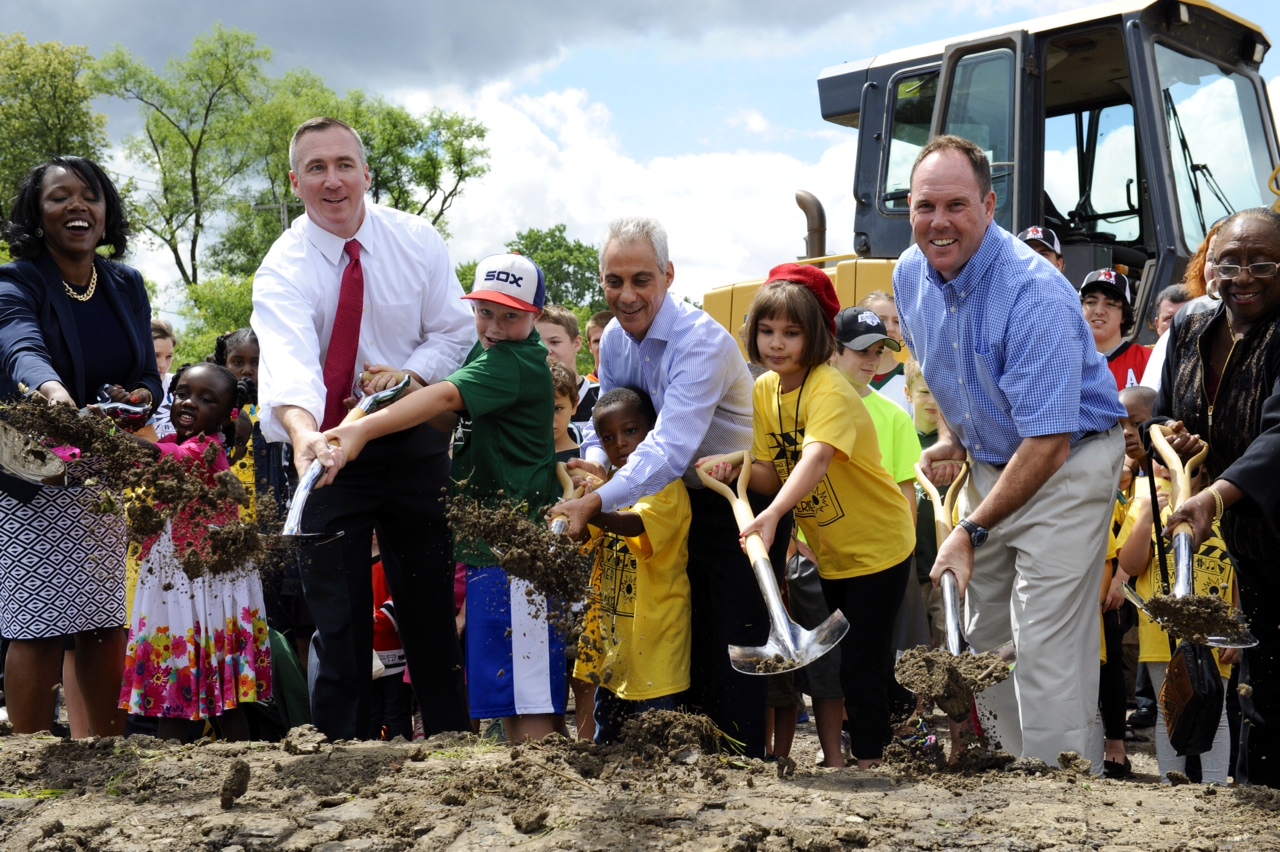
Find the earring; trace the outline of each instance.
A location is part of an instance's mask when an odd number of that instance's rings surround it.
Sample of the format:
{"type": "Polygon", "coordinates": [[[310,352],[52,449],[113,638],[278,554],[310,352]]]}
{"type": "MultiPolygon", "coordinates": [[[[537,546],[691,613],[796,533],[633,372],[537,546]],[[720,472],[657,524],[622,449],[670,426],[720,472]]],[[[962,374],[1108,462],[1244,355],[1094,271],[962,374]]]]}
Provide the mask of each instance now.
{"type": "Polygon", "coordinates": [[[35,232],[35,236],[38,238],[42,238],[44,235],[42,228],[38,227],[35,232]]]}

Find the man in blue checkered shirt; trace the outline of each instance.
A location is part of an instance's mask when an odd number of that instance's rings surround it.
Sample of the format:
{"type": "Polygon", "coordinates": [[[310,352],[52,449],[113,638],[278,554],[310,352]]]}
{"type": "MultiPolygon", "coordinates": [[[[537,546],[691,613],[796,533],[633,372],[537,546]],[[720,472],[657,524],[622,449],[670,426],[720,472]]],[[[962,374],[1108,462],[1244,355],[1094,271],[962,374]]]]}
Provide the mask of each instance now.
{"type": "Polygon", "coordinates": [[[993,221],[996,201],[986,154],[969,140],[943,135],[924,147],[913,168],[909,205],[915,243],[901,255],[893,277],[904,336],[940,406],[939,439],[921,458],[936,485],[951,483],[967,456],[973,468],[960,500],[961,521],[940,548],[931,574],[935,582],[951,570],[966,601],[966,638],[981,652],[1015,639],[1019,658],[1012,680],[981,694],[981,705],[994,714],[994,733],[1007,751],[1055,763],[1060,752],[1069,750],[1101,760],[1102,734],[1096,725],[1100,643],[1099,596],[1113,498],[1123,457],[1122,415],[1115,383],[1080,312],[1078,295],[1055,267],[993,221]]]}

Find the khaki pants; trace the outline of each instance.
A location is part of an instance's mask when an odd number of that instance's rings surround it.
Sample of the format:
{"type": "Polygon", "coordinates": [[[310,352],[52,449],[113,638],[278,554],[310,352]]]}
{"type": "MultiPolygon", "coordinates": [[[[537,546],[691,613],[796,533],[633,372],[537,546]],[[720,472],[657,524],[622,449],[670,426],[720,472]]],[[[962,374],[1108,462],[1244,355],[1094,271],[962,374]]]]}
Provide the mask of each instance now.
{"type": "MultiPolygon", "coordinates": [[[[1063,750],[1090,755],[1092,740],[1102,736],[1097,720],[1100,649],[1099,595],[1115,492],[1124,446],[1119,426],[1074,445],[1066,462],[1025,505],[991,531],[988,542],[975,552],[974,573],[966,592],[966,636],[977,652],[989,651],[1013,638],[1019,657],[1011,679],[980,694],[979,701],[988,730],[1010,754],[1040,758],[1052,767],[1063,750]]],[[[1003,469],[976,462],[959,499],[961,511],[966,514],[992,489],[1003,469]]]]}

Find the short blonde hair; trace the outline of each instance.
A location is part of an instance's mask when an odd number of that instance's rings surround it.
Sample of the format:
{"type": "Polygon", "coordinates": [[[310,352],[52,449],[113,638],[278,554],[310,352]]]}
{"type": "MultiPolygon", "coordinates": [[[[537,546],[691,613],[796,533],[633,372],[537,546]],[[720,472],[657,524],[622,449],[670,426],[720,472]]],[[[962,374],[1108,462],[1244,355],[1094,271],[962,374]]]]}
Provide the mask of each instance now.
{"type": "Polygon", "coordinates": [[[910,390],[913,382],[919,382],[924,384],[925,390],[928,390],[928,385],[925,379],[919,362],[913,358],[909,358],[904,365],[904,378],[907,389],[910,390]]]}
{"type": "Polygon", "coordinates": [[[869,293],[859,302],[858,306],[868,308],[872,302],[879,301],[886,301],[896,306],[896,301],[894,296],[891,292],[880,290],[874,290],[869,293]]]}
{"type": "Polygon", "coordinates": [[[537,322],[552,323],[561,326],[570,336],[572,340],[581,338],[579,321],[576,315],[568,308],[557,305],[549,305],[544,308],[540,317],[538,317],[537,322]]]}
{"type": "Polygon", "coordinates": [[[567,396],[576,409],[578,402],[578,384],[575,377],[563,364],[549,357],[548,361],[553,383],[554,392],[556,396],[567,396]]]}

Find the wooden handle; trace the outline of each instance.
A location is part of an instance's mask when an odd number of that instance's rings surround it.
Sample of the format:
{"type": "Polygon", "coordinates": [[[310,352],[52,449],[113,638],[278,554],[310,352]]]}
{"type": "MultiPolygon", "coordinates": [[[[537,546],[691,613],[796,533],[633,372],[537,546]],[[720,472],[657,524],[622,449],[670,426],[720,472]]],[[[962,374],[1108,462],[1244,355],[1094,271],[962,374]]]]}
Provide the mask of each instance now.
{"type": "Polygon", "coordinates": [[[704,486],[710,488],[723,496],[735,505],[738,500],[746,501],[746,493],[750,477],[751,457],[748,451],[740,451],[735,453],[724,454],[707,458],[703,463],[696,468],[697,475],[704,486]],[[728,463],[741,466],[737,484],[737,494],[728,485],[710,476],[708,471],[720,463],[728,463]]]}
{"type": "Polygon", "coordinates": [[[403,383],[408,374],[402,371],[388,371],[380,373],[373,373],[366,371],[361,371],[357,377],[357,383],[362,385],[377,375],[390,375],[394,376],[396,385],[403,383]]]}
{"type": "Polygon", "coordinates": [[[1174,434],[1173,430],[1161,424],[1153,424],[1150,430],[1151,443],[1170,472],[1173,487],[1170,496],[1170,512],[1177,511],[1191,496],[1192,471],[1197,473],[1209,450],[1207,442],[1196,455],[1184,463],[1168,441],[1169,436],[1174,434]]]}
{"type": "Polygon", "coordinates": [[[921,462],[915,465],[915,469],[917,481],[928,497],[934,508],[935,538],[939,547],[949,535],[953,527],[954,509],[957,497],[968,475],[969,469],[967,462],[961,462],[961,471],[950,486],[945,501],[940,495],[936,487],[928,477],[921,462]]]}

